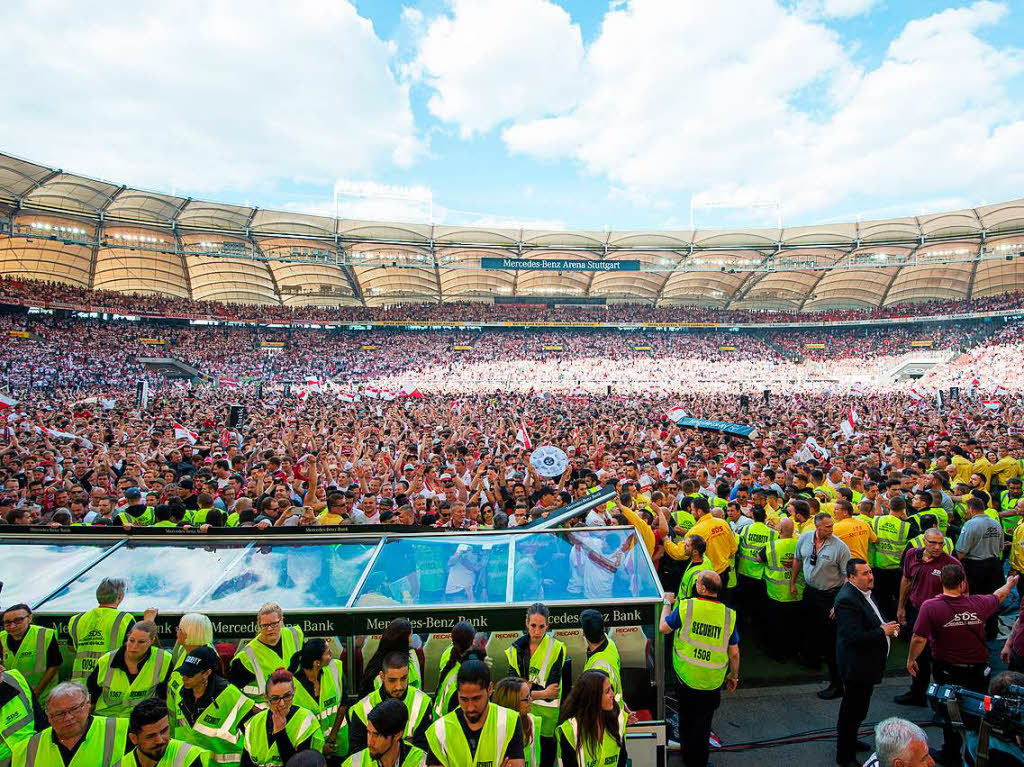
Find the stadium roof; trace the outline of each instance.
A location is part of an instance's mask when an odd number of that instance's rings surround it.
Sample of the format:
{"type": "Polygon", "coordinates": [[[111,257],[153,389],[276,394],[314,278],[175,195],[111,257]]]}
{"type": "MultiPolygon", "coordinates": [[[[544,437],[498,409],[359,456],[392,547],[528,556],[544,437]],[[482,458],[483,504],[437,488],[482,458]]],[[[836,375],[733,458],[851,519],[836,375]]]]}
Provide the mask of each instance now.
{"type": "Polygon", "coordinates": [[[761,309],[869,308],[908,302],[971,298],[1024,289],[1024,200],[923,216],[782,228],[680,231],[551,231],[481,228],[340,219],[217,203],[146,191],[64,172],[0,153],[0,275],[59,281],[90,288],[255,304],[316,305],[385,305],[408,301],[492,300],[497,297],[600,297],[608,300],[761,309]],[[481,268],[482,257],[640,261],[639,270],[570,272],[481,268]]]}

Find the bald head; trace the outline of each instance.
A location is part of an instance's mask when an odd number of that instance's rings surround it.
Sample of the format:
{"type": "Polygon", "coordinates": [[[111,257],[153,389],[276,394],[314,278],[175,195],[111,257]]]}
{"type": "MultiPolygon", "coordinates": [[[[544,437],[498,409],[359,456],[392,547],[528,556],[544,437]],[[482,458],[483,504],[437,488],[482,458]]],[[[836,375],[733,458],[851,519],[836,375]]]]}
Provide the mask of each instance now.
{"type": "Polygon", "coordinates": [[[789,538],[793,536],[794,530],[794,524],[792,519],[787,517],[779,519],[778,528],[778,533],[780,538],[789,538]]]}
{"type": "Polygon", "coordinates": [[[720,576],[714,570],[705,570],[700,573],[698,577],[696,586],[698,594],[715,597],[720,595],[722,588],[722,584],[720,576]]]}

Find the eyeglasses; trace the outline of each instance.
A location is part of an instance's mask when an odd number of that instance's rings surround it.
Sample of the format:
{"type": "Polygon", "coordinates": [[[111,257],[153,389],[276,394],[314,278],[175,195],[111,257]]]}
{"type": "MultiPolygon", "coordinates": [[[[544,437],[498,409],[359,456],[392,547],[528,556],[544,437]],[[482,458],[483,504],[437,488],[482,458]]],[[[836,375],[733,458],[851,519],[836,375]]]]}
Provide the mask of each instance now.
{"type": "Polygon", "coordinates": [[[258,624],[259,630],[269,630],[278,627],[283,623],[281,619],[275,621],[266,623],[262,623],[258,624]]]}
{"type": "Polygon", "coordinates": [[[275,704],[283,702],[291,701],[294,697],[294,692],[290,692],[283,695],[268,696],[268,702],[271,704],[275,704]]]}
{"type": "Polygon", "coordinates": [[[28,615],[8,619],[4,619],[2,623],[5,626],[15,626],[19,624],[28,620],[28,615]]]}
{"type": "Polygon", "coordinates": [[[86,699],[73,707],[62,711],[48,712],[48,718],[52,721],[56,720],[58,721],[73,715],[79,711],[90,702],[86,699]]]}

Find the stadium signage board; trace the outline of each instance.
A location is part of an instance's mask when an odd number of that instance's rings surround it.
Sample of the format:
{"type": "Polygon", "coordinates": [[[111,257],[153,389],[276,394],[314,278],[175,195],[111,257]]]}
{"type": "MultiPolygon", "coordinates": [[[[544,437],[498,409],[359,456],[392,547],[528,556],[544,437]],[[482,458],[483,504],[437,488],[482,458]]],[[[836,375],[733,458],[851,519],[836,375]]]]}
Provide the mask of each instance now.
{"type": "Polygon", "coordinates": [[[518,258],[494,257],[482,257],[481,262],[481,268],[486,269],[536,271],[580,272],[585,271],[607,272],[640,271],[641,262],[637,260],[564,259],[518,258]]]}
{"type": "Polygon", "coordinates": [[[822,350],[826,349],[826,344],[822,343],[805,343],[805,349],[818,349],[822,350]]]}
{"type": "Polygon", "coordinates": [[[374,345],[362,345],[361,348],[364,351],[369,351],[376,350],[378,346],[374,345]]]}
{"type": "Polygon", "coordinates": [[[681,417],[673,420],[680,428],[694,428],[700,430],[723,432],[729,435],[752,439],[758,435],[755,427],[737,423],[715,420],[681,417]]]}
{"type": "Polygon", "coordinates": [[[262,349],[263,348],[286,348],[286,343],[282,341],[261,341],[260,345],[262,349]]]}
{"type": "Polygon", "coordinates": [[[738,347],[732,346],[721,346],[718,348],[722,351],[736,351],[738,347]]]}
{"type": "MultiPolygon", "coordinates": [[[[458,621],[468,621],[479,631],[508,631],[521,632],[528,603],[520,606],[498,605],[490,606],[466,604],[451,608],[437,607],[382,606],[372,610],[344,608],[322,608],[315,612],[291,610],[284,604],[286,624],[300,626],[306,636],[331,637],[360,636],[379,634],[393,620],[400,617],[409,620],[415,633],[449,633],[458,621]]],[[[660,603],[628,602],[598,605],[607,625],[613,627],[639,627],[656,625],[660,603]]],[[[254,613],[243,613],[209,614],[216,639],[252,639],[258,632],[254,613]]],[[[549,605],[551,612],[549,623],[552,628],[578,628],[580,611],[592,606],[582,602],[566,605],[549,605]]],[[[55,630],[60,641],[67,641],[67,624],[72,614],[37,613],[33,622],[55,630]]],[[[156,619],[158,635],[169,640],[165,645],[173,644],[181,614],[159,613],[156,619]]]]}
{"type": "Polygon", "coordinates": [[[632,348],[636,351],[652,351],[652,347],[648,345],[634,345],[632,348]]]}
{"type": "Polygon", "coordinates": [[[458,351],[471,351],[474,347],[467,345],[453,345],[453,350],[458,351]]]}
{"type": "Polygon", "coordinates": [[[142,337],[144,338],[139,338],[141,342],[148,345],[162,345],[166,344],[166,340],[161,338],[142,337]]]}
{"type": "Polygon", "coordinates": [[[915,340],[911,341],[911,347],[933,347],[934,341],[930,339],[925,340],[915,340]]]}
{"type": "Polygon", "coordinates": [[[563,351],[563,346],[559,345],[545,345],[542,347],[543,351],[547,351],[558,352],[563,351]]]}
{"type": "Polygon", "coordinates": [[[13,338],[28,339],[32,338],[32,334],[27,331],[19,331],[9,330],[7,332],[9,336],[13,338]]]}

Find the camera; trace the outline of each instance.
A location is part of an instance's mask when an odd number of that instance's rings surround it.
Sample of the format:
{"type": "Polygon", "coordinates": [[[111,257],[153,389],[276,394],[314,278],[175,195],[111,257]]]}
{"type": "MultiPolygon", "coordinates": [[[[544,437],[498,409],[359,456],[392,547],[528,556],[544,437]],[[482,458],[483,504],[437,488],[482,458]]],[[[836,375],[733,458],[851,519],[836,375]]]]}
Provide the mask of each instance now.
{"type": "Polygon", "coordinates": [[[944,725],[951,726],[963,734],[965,747],[964,764],[974,767],[1001,767],[1005,765],[1024,765],[1024,750],[1020,747],[1024,739],[1024,686],[1009,684],[1004,695],[993,695],[975,692],[961,686],[930,684],[927,694],[930,702],[944,725]]]}

